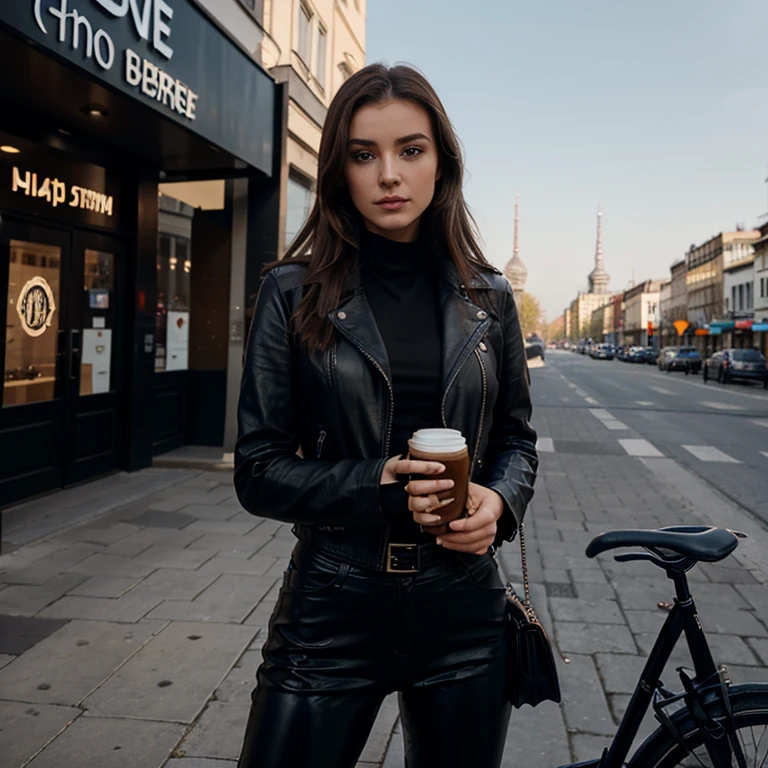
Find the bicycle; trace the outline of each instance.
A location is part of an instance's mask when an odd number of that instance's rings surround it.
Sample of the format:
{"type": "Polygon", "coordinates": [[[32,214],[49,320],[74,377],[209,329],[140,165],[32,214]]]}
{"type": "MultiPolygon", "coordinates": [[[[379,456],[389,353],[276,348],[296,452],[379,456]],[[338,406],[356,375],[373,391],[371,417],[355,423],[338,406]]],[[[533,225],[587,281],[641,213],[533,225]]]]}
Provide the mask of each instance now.
{"type": "Polygon", "coordinates": [[[672,607],[655,643],[612,742],[598,759],[561,766],[566,768],[753,768],[768,766],[768,684],[752,683],[733,685],[729,679],[726,665],[716,667],[689,588],[686,573],[699,562],[719,562],[732,553],[745,534],[720,528],[701,526],[677,526],[659,529],[616,530],[600,534],[587,546],[586,555],[591,558],[609,550],[627,547],[642,547],[645,551],[613,555],[618,562],[647,561],[663,569],[675,585],[676,596],[672,607]],[[689,648],[695,673],[692,678],[683,666],[677,668],[683,688],[683,693],[675,693],[664,686],[659,678],[678,641],[684,633],[689,648]],[[629,761],[625,763],[642,721],[651,703],[660,726],[640,745],[629,761]],[[679,708],[670,714],[667,709],[679,708]],[[757,738],[754,729],[761,729],[757,738]]]}

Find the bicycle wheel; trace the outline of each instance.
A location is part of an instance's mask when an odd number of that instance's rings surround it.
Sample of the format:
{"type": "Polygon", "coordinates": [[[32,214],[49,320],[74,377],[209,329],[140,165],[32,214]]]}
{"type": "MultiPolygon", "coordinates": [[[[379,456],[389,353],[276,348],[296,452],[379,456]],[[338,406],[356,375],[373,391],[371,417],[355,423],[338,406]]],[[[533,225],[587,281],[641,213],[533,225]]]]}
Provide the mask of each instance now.
{"type": "MultiPolygon", "coordinates": [[[[664,728],[658,728],[643,743],[629,763],[630,768],[712,768],[712,762],[702,742],[702,736],[686,708],[674,714],[672,719],[693,754],[689,754],[664,728]]],[[[746,684],[731,687],[731,702],[737,739],[742,748],[747,768],[768,768],[768,684],[746,684]]],[[[725,719],[722,705],[714,695],[706,707],[709,715],[720,723],[725,719]]],[[[732,763],[733,768],[738,768],[739,764],[734,756],[732,763]]]]}

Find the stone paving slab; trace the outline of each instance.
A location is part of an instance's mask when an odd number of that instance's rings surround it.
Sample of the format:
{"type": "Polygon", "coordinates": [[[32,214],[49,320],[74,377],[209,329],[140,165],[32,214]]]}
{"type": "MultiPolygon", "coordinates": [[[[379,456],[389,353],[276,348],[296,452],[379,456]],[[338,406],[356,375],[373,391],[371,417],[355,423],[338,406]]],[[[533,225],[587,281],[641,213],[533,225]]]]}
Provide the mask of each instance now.
{"type": "Polygon", "coordinates": [[[130,766],[153,768],[161,766],[183,733],[183,727],[177,724],[160,722],[148,722],[139,720],[81,717],[70,726],[33,760],[29,764],[29,768],[78,768],[86,766],[97,766],[101,768],[126,768],[130,766]]]}
{"type": "Polygon", "coordinates": [[[233,625],[175,622],[166,627],[141,648],[134,656],[84,701],[90,716],[129,717],[190,723],[202,709],[209,697],[254,636],[253,628],[233,625]]]}
{"type": "MultiPolygon", "coordinates": [[[[3,768],[19,768],[31,757],[44,747],[71,723],[81,716],[81,711],[75,708],[50,705],[32,705],[20,702],[0,701],[0,752],[3,768]]],[[[56,768],[66,768],[63,764],[56,768]]]]}
{"type": "Polygon", "coordinates": [[[0,671],[0,688],[3,698],[26,702],[75,706],[145,644],[164,625],[153,622],[143,622],[130,626],[99,622],[72,621],[39,643],[0,671]]]}
{"type": "Polygon", "coordinates": [[[69,573],[62,573],[39,585],[22,584],[9,586],[0,592],[0,615],[7,615],[32,616],[65,595],[80,587],[89,578],[85,575],[69,573]]]}

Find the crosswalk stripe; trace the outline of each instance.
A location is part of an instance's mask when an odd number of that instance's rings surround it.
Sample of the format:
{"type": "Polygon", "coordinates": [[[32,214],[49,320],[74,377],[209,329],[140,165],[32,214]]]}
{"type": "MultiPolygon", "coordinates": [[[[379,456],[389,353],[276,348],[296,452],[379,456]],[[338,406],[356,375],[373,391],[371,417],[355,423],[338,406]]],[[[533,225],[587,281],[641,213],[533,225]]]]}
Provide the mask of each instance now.
{"type": "Polygon", "coordinates": [[[674,395],[677,394],[673,392],[662,387],[655,386],[651,386],[651,389],[662,394],[669,395],[674,395]]]}
{"type": "Polygon", "coordinates": [[[768,452],[761,452],[763,456],[764,455],[767,459],[768,457],[768,452]]]}
{"type": "Polygon", "coordinates": [[[538,438],[536,445],[537,452],[548,453],[555,453],[554,442],[552,438],[545,438],[541,437],[543,438],[538,438]]]}
{"type": "Polygon", "coordinates": [[[570,402],[570,398],[561,396],[559,399],[563,402],[566,403],[566,402],[570,402]]]}
{"type": "Polygon", "coordinates": [[[643,439],[619,439],[619,442],[628,455],[635,457],[643,457],[648,458],[663,457],[663,454],[648,441],[643,439]]]}
{"type": "Polygon", "coordinates": [[[608,411],[604,409],[589,409],[592,414],[608,429],[612,431],[625,430],[630,429],[625,424],[617,419],[608,411]]]}
{"type": "Polygon", "coordinates": [[[766,427],[768,428],[768,420],[763,420],[759,419],[757,420],[753,420],[752,424],[753,423],[759,426],[766,427]]]}
{"type": "Polygon", "coordinates": [[[588,403],[592,405],[599,405],[598,400],[597,402],[594,398],[588,397],[585,398],[585,399],[587,403],[588,403]]]}
{"type": "Polygon", "coordinates": [[[683,445],[682,447],[698,459],[704,462],[709,462],[730,463],[735,464],[740,462],[717,448],[710,446],[699,446],[683,445]]]}
{"type": "Polygon", "coordinates": [[[651,401],[634,401],[637,405],[644,406],[652,406],[655,404],[651,401]]]}
{"type": "Polygon", "coordinates": [[[712,401],[699,401],[700,405],[720,410],[739,411],[745,410],[744,406],[740,406],[731,404],[712,401]]]}

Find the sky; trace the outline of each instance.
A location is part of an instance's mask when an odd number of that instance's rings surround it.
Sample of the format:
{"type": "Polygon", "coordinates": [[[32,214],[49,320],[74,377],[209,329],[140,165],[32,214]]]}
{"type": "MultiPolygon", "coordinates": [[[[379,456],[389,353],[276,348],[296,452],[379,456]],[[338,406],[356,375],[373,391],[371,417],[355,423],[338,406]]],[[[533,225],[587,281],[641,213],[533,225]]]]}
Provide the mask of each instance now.
{"type": "Polygon", "coordinates": [[[759,226],[768,207],[768,2],[761,0],[441,0],[367,0],[367,62],[408,63],[424,73],[436,89],[464,147],[467,175],[465,193],[490,261],[501,269],[513,253],[514,193],[520,193],[520,255],[528,270],[527,290],[539,299],[550,322],[587,286],[587,276],[594,264],[598,203],[602,204],[605,267],[614,290],[624,290],[633,281],[669,277],[669,266],[684,255],[688,248],[737,225],[759,226]]]}

